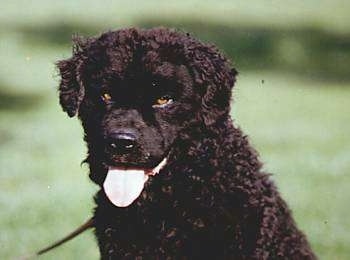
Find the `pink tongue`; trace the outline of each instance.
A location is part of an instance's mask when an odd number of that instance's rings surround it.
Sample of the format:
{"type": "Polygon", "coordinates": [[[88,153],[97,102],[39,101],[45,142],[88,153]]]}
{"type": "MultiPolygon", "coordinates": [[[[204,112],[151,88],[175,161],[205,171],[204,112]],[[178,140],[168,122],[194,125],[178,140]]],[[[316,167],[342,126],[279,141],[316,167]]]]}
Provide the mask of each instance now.
{"type": "Polygon", "coordinates": [[[110,201],[116,206],[121,207],[125,207],[129,206],[132,202],[138,198],[142,191],[145,183],[148,179],[148,175],[146,174],[144,170],[123,170],[114,168],[110,168],[108,172],[105,180],[103,186],[106,194],[110,201]]]}

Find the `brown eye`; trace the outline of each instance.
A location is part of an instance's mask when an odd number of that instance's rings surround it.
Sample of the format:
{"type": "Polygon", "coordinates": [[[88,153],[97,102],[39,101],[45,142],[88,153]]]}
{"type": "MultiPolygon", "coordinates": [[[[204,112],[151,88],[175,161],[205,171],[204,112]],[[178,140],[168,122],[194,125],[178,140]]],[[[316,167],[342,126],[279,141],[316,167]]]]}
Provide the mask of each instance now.
{"type": "Polygon", "coordinates": [[[173,102],[173,100],[170,96],[166,95],[156,99],[154,104],[153,107],[162,107],[173,102]]]}
{"type": "Polygon", "coordinates": [[[104,93],[101,97],[103,101],[107,103],[107,102],[111,101],[111,95],[108,93],[104,93]]]}

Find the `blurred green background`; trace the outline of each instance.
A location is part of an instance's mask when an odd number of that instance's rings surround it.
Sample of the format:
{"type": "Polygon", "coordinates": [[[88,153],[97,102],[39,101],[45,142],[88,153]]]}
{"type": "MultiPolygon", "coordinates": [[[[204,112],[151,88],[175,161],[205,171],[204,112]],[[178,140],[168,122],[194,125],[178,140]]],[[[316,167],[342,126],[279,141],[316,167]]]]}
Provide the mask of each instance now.
{"type": "MultiPolygon", "coordinates": [[[[350,21],[349,17],[350,1],[334,0],[323,0],[295,1],[287,0],[257,1],[213,1],[131,1],[16,1],[2,0],[0,16],[0,245],[0,259],[13,259],[30,253],[65,235],[89,217],[93,207],[92,197],[98,188],[87,179],[87,166],[79,166],[86,152],[82,137],[82,131],[78,121],[67,117],[58,105],[57,93],[58,77],[53,62],[71,55],[71,34],[94,35],[102,31],[130,26],[148,27],[156,25],[172,26],[188,31],[204,41],[217,44],[234,62],[240,73],[235,90],[232,114],[236,121],[250,137],[253,144],[259,151],[267,171],[271,172],[280,190],[292,209],[299,226],[307,234],[314,249],[321,259],[350,259],[350,174],[350,21]]],[[[42,257],[42,259],[98,259],[98,251],[92,232],[88,232],[42,257]]]]}

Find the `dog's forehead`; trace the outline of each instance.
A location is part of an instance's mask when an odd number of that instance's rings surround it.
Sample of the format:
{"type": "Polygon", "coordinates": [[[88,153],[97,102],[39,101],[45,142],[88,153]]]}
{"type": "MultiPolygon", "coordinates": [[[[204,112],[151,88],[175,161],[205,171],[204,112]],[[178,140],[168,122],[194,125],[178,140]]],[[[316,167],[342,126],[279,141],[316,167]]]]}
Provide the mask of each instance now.
{"type": "Polygon", "coordinates": [[[110,72],[109,80],[108,78],[107,81],[108,85],[111,82],[116,83],[115,86],[126,85],[131,89],[136,88],[140,88],[148,90],[163,90],[163,88],[171,89],[172,88],[181,88],[185,85],[188,85],[192,81],[188,69],[183,65],[174,64],[170,62],[166,61],[158,62],[160,63],[153,64],[144,60],[134,60],[129,63],[124,70],[120,70],[116,72],[112,63],[104,69],[110,72]]]}
{"type": "Polygon", "coordinates": [[[135,46],[125,43],[118,42],[113,46],[102,46],[102,39],[96,39],[97,43],[101,41],[101,44],[97,44],[90,46],[90,50],[87,51],[87,55],[92,54],[91,58],[88,58],[85,66],[87,74],[86,80],[90,81],[90,85],[95,86],[97,89],[104,88],[112,89],[123,88],[123,91],[152,91],[154,92],[167,90],[176,88],[178,90],[191,85],[193,81],[191,76],[191,72],[188,64],[180,54],[182,48],[165,48],[165,44],[161,49],[158,45],[150,44],[146,45],[142,44],[135,46]],[[153,87],[158,86],[158,88],[153,87]]]}

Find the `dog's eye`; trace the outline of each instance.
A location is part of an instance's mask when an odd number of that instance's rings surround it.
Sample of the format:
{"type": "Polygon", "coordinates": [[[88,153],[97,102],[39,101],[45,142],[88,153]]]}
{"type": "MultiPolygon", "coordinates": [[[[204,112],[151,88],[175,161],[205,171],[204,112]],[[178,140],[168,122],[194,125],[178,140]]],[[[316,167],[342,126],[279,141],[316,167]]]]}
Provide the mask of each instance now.
{"type": "Polygon", "coordinates": [[[156,99],[154,105],[153,103],[153,107],[163,107],[173,102],[173,101],[172,97],[168,95],[165,95],[156,99]]]}
{"type": "Polygon", "coordinates": [[[104,93],[101,95],[101,99],[106,103],[110,102],[111,100],[111,95],[108,93],[104,93]]]}

